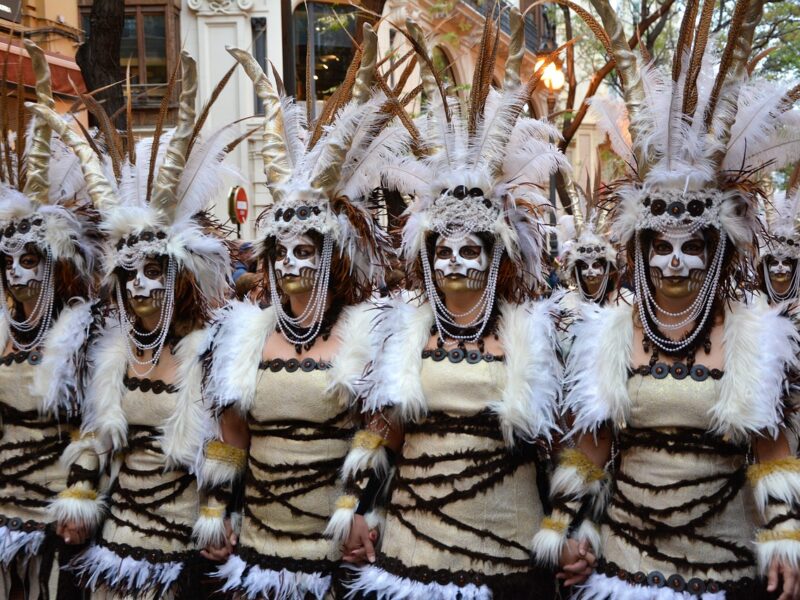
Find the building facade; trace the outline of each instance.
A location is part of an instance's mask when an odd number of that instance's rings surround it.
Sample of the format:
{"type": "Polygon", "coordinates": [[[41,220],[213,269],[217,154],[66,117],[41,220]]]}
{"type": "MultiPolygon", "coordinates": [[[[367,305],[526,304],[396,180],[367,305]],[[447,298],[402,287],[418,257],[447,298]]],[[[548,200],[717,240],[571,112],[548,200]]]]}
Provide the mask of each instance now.
{"type": "MultiPolygon", "coordinates": [[[[77,0],[0,0],[0,70],[6,74],[2,82],[2,93],[6,95],[12,105],[16,105],[16,99],[20,91],[26,100],[35,101],[35,78],[30,60],[22,44],[22,39],[30,39],[43,49],[50,67],[52,84],[57,109],[61,112],[67,112],[77,98],[76,91],[85,92],[82,76],[75,60],[76,51],[82,40],[77,0]]],[[[17,111],[9,111],[3,118],[12,132],[17,126],[17,111]]],[[[77,117],[85,120],[85,113],[79,112],[77,117]]]]}

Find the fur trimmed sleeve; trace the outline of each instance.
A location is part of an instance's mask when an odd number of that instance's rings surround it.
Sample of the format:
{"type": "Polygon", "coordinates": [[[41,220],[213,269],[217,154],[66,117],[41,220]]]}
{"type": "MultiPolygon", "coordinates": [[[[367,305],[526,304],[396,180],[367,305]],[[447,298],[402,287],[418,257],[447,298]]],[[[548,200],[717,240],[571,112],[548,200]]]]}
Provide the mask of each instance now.
{"type": "Polygon", "coordinates": [[[160,443],[169,467],[181,466],[195,473],[197,456],[201,454],[206,441],[214,437],[214,429],[212,419],[204,404],[202,392],[203,368],[202,357],[207,350],[210,340],[210,329],[206,328],[191,333],[180,341],[175,350],[177,369],[176,386],[178,390],[176,409],[164,423],[161,428],[162,432],[160,443]]]}
{"type": "Polygon", "coordinates": [[[95,341],[91,345],[88,353],[89,369],[89,377],[83,405],[81,432],[84,436],[95,436],[99,445],[97,453],[101,456],[107,456],[126,445],[127,433],[127,423],[121,403],[126,391],[124,380],[128,362],[128,356],[126,346],[128,342],[116,316],[112,316],[106,322],[95,341]]]}
{"type": "Polygon", "coordinates": [[[341,406],[352,406],[364,393],[366,369],[375,354],[379,343],[377,336],[376,324],[380,317],[381,307],[372,303],[364,303],[345,308],[340,318],[341,322],[336,334],[340,343],[339,349],[328,372],[329,384],[327,393],[336,395],[341,406]]]}
{"type": "Polygon", "coordinates": [[[380,313],[375,323],[376,350],[366,378],[362,408],[362,412],[376,412],[389,407],[398,407],[402,421],[416,421],[427,413],[427,405],[421,386],[420,375],[422,364],[422,352],[430,336],[430,329],[434,322],[432,309],[427,303],[420,305],[393,300],[380,307],[380,313]]]}
{"type": "Polygon", "coordinates": [[[86,346],[90,330],[99,315],[97,302],[82,301],[62,309],[45,340],[42,362],[31,388],[31,394],[41,397],[41,409],[43,413],[57,414],[62,409],[69,417],[78,416],[83,398],[83,385],[86,374],[86,346]]]}
{"type": "Polygon", "coordinates": [[[561,397],[563,371],[558,348],[557,322],[560,311],[558,299],[546,299],[521,305],[505,304],[501,306],[498,333],[504,347],[507,378],[501,401],[493,403],[490,407],[498,416],[506,445],[512,448],[516,439],[530,442],[539,438],[551,441],[553,434],[560,431],[557,423],[559,402],[561,397]]]}
{"type": "Polygon", "coordinates": [[[790,374],[797,372],[800,335],[791,319],[783,313],[783,305],[772,307],[760,300],[749,304],[735,302],[726,313],[723,334],[725,368],[720,387],[720,398],[712,410],[712,432],[746,442],[752,435],[766,432],[775,437],[785,422],[790,393],[790,374]]]}
{"type": "Polygon", "coordinates": [[[630,402],[627,390],[627,382],[632,350],[633,332],[632,306],[622,303],[611,306],[585,306],[581,318],[572,325],[573,341],[567,361],[565,380],[566,395],[563,405],[563,413],[571,415],[574,421],[573,428],[569,435],[594,432],[608,421],[617,424],[625,421],[630,402]]]}
{"type": "Polygon", "coordinates": [[[217,411],[232,405],[236,405],[242,413],[248,412],[253,403],[257,384],[258,372],[264,343],[277,324],[275,312],[272,308],[262,309],[252,302],[234,302],[221,309],[212,330],[212,339],[208,349],[210,361],[206,373],[205,391],[206,401],[217,411]]]}

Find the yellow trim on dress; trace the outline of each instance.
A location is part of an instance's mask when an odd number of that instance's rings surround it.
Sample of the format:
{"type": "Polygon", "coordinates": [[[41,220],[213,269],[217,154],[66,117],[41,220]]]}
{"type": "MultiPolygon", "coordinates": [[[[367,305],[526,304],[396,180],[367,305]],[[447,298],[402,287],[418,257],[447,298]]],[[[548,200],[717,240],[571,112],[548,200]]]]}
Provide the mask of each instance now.
{"type": "Polygon", "coordinates": [[[96,500],[98,495],[97,491],[91,489],[71,487],[66,489],[59,493],[58,497],[62,499],[89,500],[96,500]]]}
{"type": "Polygon", "coordinates": [[[355,434],[353,442],[353,447],[369,450],[375,450],[387,444],[386,440],[380,435],[372,431],[366,430],[360,430],[355,434]]]}

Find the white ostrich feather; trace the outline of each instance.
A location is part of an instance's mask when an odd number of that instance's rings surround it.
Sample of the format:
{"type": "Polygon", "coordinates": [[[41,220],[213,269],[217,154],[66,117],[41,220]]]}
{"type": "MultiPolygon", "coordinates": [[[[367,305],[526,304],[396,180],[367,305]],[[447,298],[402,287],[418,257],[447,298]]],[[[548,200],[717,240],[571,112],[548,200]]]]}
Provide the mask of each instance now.
{"type": "Polygon", "coordinates": [[[594,114],[598,119],[598,126],[602,132],[608,135],[613,151],[625,162],[630,165],[635,164],[633,159],[632,148],[627,110],[622,100],[605,97],[595,97],[590,100],[589,104],[594,114]]]}

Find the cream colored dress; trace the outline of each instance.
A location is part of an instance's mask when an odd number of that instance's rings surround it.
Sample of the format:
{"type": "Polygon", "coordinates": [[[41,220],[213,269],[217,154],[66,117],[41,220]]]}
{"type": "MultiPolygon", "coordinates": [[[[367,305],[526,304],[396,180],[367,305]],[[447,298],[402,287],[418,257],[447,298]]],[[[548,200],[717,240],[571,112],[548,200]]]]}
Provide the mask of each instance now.
{"type": "Polygon", "coordinates": [[[427,358],[422,363],[421,384],[428,406],[428,416],[419,424],[406,424],[402,456],[398,460],[381,551],[377,566],[392,575],[422,584],[457,585],[464,598],[532,598],[544,593],[540,579],[532,566],[529,545],[543,514],[536,483],[535,448],[520,445],[511,453],[506,447],[496,418],[489,410],[489,405],[501,397],[506,368],[502,361],[482,359],[474,364],[427,358]]]}
{"type": "Polygon", "coordinates": [[[253,405],[248,415],[251,438],[245,483],[244,516],[237,555],[223,567],[222,577],[226,569],[239,568],[237,594],[250,598],[326,598],[332,583],[332,575],[339,563],[341,553],[323,534],[341,492],[337,483],[339,471],[354,433],[354,424],[347,407],[326,392],[330,382],[324,364],[304,360],[305,368],[283,366],[290,361],[273,361],[279,368],[273,370],[261,364],[253,405]]]}
{"type": "Polygon", "coordinates": [[[708,433],[711,410],[719,400],[720,381],[709,377],[699,382],[688,376],[680,380],[668,375],[662,379],[636,373],[627,382],[631,405],[627,426],[618,433],[618,456],[615,483],[603,527],[603,563],[587,587],[599,594],[619,580],[652,588],[665,587],[695,595],[726,593],[726,598],[758,598],[758,592],[751,586],[757,571],[752,546],[756,518],[750,489],[745,483],[747,449],[708,433]]]}
{"type": "Polygon", "coordinates": [[[195,477],[182,469],[166,469],[166,459],[160,445],[161,426],[176,411],[177,393],[163,383],[144,380],[145,392],[135,383],[130,383],[121,403],[128,426],[128,447],[116,457],[114,468],[118,473],[108,492],[108,516],[95,544],[74,565],[85,579],[95,578],[97,587],[91,598],[133,598],[133,591],[146,587],[156,586],[137,598],[169,598],[173,596],[173,588],[187,569],[187,563],[198,554],[191,540],[192,528],[198,514],[198,494],[195,477]],[[127,575],[110,588],[104,574],[106,568],[130,560],[132,568],[127,575]],[[137,574],[146,572],[152,579],[145,582],[137,581],[137,574]],[[147,570],[133,568],[137,564],[147,564],[147,570]]]}
{"type": "Polygon", "coordinates": [[[32,394],[29,389],[36,374],[36,368],[29,357],[22,362],[0,365],[0,417],[3,421],[0,439],[0,557],[2,564],[0,571],[0,590],[4,599],[10,594],[11,576],[9,570],[13,569],[29,589],[28,600],[35,600],[47,592],[54,599],[59,565],[46,564],[55,560],[53,553],[55,546],[54,531],[48,526],[49,518],[46,510],[49,502],[66,487],[68,472],[59,462],[60,455],[69,443],[71,428],[66,422],[59,423],[53,416],[40,416],[40,399],[32,394]]]}

